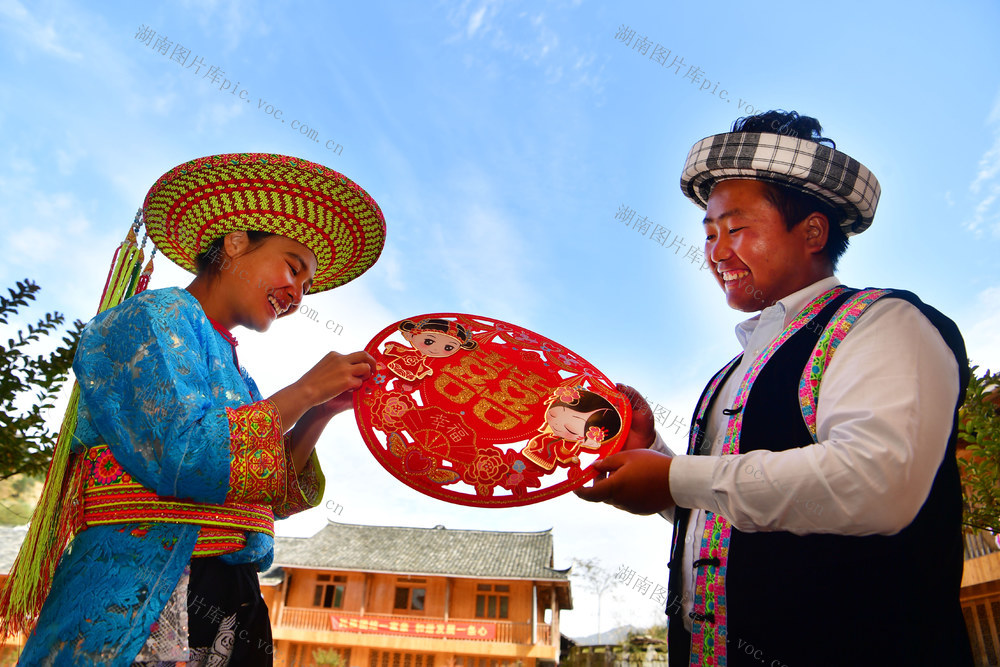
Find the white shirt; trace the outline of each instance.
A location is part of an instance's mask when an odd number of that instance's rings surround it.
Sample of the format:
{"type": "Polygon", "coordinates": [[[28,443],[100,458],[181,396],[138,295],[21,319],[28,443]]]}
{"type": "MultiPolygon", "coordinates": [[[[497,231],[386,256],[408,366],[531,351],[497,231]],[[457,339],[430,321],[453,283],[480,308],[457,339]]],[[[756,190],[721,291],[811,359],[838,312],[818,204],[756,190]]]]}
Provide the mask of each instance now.
{"type": "MultiPolygon", "coordinates": [[[[711,443],[710,456],[675,456],[669,474],[670,490],[678,506],[693,509],[684,538],[682,607],[685,626],[690,630],[695,585],[692,564],[700,548],[706,510],[722,515],[741,532],[786,531],[796,534],[825,533],[848,535],[895,534],[912,522],[926,498],[946,449],[958,395],[958,366],[954,356],[934,326],[909,302],[890,298],[877,301],[857,321],[841,343],[823,376],[816,412],[817,442],[780,452],[758,450],[738,455],[720,456],[728,418],[721,409],[730,408],[739,385],[754,357],[767,346],[810,301],[840,283],[832,276],[788,296],[737,326],[736,334],[745,351],[741,364],[721,387],[705,425],[705,443],[711,443]]],[[[653,448],[669,452],[659,436],[653,448]]]]}

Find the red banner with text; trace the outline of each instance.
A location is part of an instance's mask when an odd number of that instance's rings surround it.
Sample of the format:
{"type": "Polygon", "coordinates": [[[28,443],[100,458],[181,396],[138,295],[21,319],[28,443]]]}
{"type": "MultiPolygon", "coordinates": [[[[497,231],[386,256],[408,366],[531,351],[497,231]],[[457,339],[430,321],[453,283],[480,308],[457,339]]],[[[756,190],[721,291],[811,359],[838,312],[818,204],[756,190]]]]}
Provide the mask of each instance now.
{"type": "Polygon", "coordinates": [[[343,616],[331,614],[332,630],[355,632],[362,632],[455,639],[493,640],[496,636],[496,624],[488,622],[453,621],[447,622],[423,621],[404,621],[384,618],[343,616]]]}

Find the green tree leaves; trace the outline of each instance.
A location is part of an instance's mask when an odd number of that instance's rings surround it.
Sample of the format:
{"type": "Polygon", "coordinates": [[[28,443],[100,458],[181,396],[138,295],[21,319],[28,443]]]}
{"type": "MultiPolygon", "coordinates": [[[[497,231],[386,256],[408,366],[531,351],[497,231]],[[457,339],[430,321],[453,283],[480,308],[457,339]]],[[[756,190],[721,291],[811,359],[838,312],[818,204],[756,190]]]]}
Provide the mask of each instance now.
{"type": "MultiPolygon", "coordinates": [[[[27,332],[20,330],[4,344],[0,341],[0,481],[17,474],[36,475],[43,474],[48,464],[57,435],[46,428],[43,412],[54,407],[55,398],[69,376],[73,359],[83,326],[82,321],[76,320],[62,338],[62,344],[48,355],[31,356],[29,352],[32,345],[57,332],[65,319],[61,313],[47,313],[34,324],[27,324],[27,332]]],[[[9,297],[0,295],[0,324],[7,325],[11,317],[35,299],[40,286],[27,279],[16,283],[16,289],[8,289],[9,297]]]]}

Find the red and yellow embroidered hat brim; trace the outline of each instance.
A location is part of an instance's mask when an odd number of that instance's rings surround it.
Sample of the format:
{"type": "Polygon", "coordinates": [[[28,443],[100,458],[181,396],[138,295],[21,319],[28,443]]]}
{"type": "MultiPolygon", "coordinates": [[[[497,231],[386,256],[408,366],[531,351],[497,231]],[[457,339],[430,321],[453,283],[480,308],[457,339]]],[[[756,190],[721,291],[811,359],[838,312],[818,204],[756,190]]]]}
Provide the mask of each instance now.
{"type": "Polygon", "coordinates": [[[164,174],[149,190],[144,203],[143,216],[148,235],[163,254],[188,271],[196,272],[196,257],[220,237],[234,231],[266,231],[299,241],[313,251],[317,259],[317,268],[310,294],[327,290],[355,279],[375,263],[385,243],[385,221],[379,206],[367,192],[343,174],[316,163],[285,155],[256,153],[241,153],[206,156],[180,165],[164,174]]]}

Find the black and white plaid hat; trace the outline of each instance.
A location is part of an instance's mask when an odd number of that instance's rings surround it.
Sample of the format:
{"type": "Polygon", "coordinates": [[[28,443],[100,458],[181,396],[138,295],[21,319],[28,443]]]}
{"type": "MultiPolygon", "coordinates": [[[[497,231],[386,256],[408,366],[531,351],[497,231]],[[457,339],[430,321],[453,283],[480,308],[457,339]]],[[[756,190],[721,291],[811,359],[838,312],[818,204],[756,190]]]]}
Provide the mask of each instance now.
{"type": "Polygon", "coordinates": [[[844,153],[813,141],[772,133],[733,132],[711,136],[696,143],[689,152],[681,178],[681,188],[685,195],[704,210],[712,189],[718,181],[733,179],[751,179],[768,181],[792,187],[818,197],[846,215],[841,227],[847,236],[860,233],[871,225],[880,194],[880,186],[876,178],[865,166],[844,153]]]}

